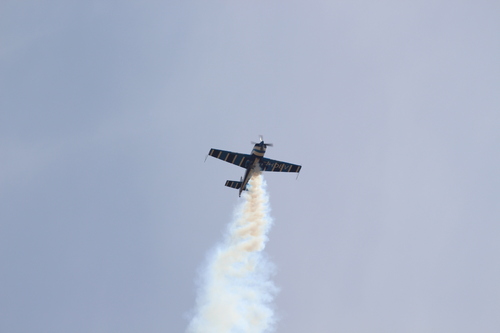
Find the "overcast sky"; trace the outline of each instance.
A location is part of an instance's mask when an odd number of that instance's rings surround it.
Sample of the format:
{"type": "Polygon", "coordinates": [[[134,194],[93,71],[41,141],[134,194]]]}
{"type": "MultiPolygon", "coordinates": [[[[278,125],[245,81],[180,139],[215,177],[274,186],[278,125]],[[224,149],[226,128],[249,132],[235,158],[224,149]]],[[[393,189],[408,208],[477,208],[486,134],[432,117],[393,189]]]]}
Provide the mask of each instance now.
{"type": "Polygon", "coordinates": [[[265,250],[278,269],[274,281],[280,290],[274,305],[279,319],[276,332],[320,332],[393,333],[408,332],[500,332],[500,2],[496,1],[146,1],[4,1],[0,2],[0,333],[184,332],[195,304],[197,277],[209,251],[219,242],[239,200],[237,191],[223,186],[227,179],[238,180],[245,170],[210,157],[203,163],[210,147],[249,154],[259,134],[274,145],[265,156],[304,166],[297,181],[294,174],[266,174],[274,224],[265,250]]]}

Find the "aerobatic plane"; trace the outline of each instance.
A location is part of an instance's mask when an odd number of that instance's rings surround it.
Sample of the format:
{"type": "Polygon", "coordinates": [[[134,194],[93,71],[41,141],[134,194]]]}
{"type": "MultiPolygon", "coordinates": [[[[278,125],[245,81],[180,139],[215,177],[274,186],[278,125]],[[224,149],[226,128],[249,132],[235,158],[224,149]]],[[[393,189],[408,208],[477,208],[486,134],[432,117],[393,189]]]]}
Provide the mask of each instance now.
{"type": "Polygon", "coordinates": [[[262,136],[260,136],[260,143],[251,142],[255,145],[250,155],[248,154],[237,153],[215,149],[209,150],[209,155],[227,162],[237,165],[246,169],[245,175],[238,181],[227,180],[224,185],[232,188],[239,189],[239,196],[241,196],[242,191],[247,189],[247,184],[252,175],[252,170],[259,164],[261,171],[281,172],[295,172],[299,173],[301,169],[301,165],[297,165],[285,162],[264,158],[264,155],[268,146],[270,147],[274,146],[270,143],[265,143],[262,136]]]}

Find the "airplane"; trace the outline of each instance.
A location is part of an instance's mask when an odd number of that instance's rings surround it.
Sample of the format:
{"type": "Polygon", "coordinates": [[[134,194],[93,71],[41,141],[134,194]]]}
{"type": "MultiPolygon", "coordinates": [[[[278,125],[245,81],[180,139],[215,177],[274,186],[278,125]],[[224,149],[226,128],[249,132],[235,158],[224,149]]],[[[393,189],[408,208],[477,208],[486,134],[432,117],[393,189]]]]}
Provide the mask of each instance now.
{"type": "Polygon", "coordinates": [[[243,190],[247,190],[247,185],[252,175],[252,171],[258,164],[262,171],[281,172],[295,172],[299,173],[302,166],[270,159],[263,157],[268,146],[272,148],[273,144],[264,142],[262,135],[261,134],[259,143],[251,142],[255,145],[250,155],[248,154],[237,153],[210,148],[209,155],[227,162],[237,165],[246,169],[245,175],[238,181],[227,180],[224,185],[235,189],[239,189],[239,194],[240,198],[243,190]]]}

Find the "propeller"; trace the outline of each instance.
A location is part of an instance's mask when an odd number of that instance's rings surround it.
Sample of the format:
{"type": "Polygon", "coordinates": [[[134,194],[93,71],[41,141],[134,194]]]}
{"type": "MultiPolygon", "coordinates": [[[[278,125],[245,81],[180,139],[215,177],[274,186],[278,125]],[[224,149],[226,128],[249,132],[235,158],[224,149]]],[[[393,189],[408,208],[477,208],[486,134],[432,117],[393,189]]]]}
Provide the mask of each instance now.
{"type": "Polygon", "coordinates": [[[260,142],[259,143],[252,141],[250,142],[255,145],[256,144],[261,144],[265,146],[265,147],[270,146],[268,147],[273,147],[273,144],[271,143],[264,143],[263,136],[261,135],[259,135],[260,142]]]}

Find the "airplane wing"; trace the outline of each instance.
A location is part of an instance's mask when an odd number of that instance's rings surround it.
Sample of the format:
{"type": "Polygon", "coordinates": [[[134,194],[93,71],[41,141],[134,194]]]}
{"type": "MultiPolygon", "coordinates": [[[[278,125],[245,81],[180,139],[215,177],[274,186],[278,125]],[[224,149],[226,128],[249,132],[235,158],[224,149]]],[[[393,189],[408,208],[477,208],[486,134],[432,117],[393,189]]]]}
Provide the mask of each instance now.
{"type": "Polygon", "coordinates": [[[260,164],[261,170],[265,171],[278,172],[300,172],[302,166],[289,163],[279,161],[266,158],[262,158],[259,164],[260,164]]]}
{"type": "Polygon", "coordinates": [[[249,167],[248,166],[250,162],[251,164],[251,156],[247,154],[235,153],[233,152],[214,149],[210,149],[209,155],[222,160],[236,165],[245,168],[249,167]]]}

